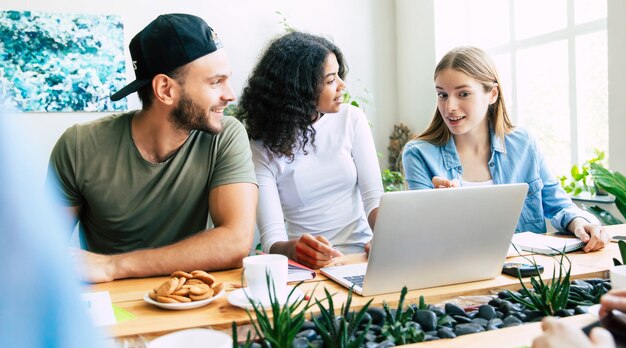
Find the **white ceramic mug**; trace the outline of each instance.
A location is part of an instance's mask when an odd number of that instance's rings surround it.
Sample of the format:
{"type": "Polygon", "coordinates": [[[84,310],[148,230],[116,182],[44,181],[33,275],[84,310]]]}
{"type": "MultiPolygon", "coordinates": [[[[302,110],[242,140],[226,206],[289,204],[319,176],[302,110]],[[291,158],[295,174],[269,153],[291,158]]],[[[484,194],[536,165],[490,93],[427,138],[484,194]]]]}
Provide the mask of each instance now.
{"type": "Polygon", "coordinates": [[[259,301],[265,305],[269,304],[270,300],[266,275],[269,274],[275,288],[275,294],[281,304],[285,302],[287,295],[288,258],[286,256],[277,254],[267,254],[261,255],[249,256],[243,259],[244,276],[247,284],[248,292],[249,296],[254,299],[259,301]]]}
{"type": "Polygon", "coordinates": [[[621,265],[619,266],[615,266],[610,269],[610,274],[612,289],[626,289],[626,265],[621,265]]]}

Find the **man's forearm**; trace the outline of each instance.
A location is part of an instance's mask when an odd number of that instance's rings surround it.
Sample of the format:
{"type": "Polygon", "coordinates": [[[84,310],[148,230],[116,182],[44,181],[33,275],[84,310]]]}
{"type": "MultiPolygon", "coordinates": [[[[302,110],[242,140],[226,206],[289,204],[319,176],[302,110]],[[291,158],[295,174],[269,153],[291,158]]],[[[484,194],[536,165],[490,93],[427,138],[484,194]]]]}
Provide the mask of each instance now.
{"type": "Polygon", "coordinates": [[[111,256],[111,260],[114,279],[166,275],[178,270],[189,271],[199,269],[210,271],[241,267],[242,260],[249,252],[253,238],[253,231],[232,231],[224,227],[219,227],[204,231],[174,244],[160,248],[140,250],[111,256]]]}

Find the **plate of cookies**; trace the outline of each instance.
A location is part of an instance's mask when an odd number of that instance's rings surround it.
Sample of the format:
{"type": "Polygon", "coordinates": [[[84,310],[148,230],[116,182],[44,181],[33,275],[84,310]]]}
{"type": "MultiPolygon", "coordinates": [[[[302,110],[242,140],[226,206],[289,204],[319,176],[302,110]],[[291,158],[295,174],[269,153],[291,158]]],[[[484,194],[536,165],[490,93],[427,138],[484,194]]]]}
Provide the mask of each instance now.
{"type": "Polygon", "coordinates": [[[189,273],[182,271],[173,272],[169,279],[159,285],[149,292],[144,295],[144,301],[151,304],[165,309],[176,310],[183,310],[201,307],[206,305],[225,294],[224,284],[216,282],[215,278],[206,271],[196,270],[189,273]]]}

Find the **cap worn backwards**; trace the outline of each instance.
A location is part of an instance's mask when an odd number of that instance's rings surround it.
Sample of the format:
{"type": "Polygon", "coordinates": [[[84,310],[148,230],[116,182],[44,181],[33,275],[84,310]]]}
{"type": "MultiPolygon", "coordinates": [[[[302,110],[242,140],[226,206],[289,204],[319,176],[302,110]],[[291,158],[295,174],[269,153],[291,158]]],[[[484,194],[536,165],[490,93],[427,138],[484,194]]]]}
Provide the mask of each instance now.
{"type": "Polygon", "coordinates": [[[202,18],[187,14],[165,14],[158,17],[137,34],[130,42],[129,48],[135,72],[136,80],[132,82],[111,96],[111,101],[117,101],[138,90],[149,83],[155,75],[170,72],[201,57],[211,53],[222,47],[222,43],[214,32],[202,18]]]}

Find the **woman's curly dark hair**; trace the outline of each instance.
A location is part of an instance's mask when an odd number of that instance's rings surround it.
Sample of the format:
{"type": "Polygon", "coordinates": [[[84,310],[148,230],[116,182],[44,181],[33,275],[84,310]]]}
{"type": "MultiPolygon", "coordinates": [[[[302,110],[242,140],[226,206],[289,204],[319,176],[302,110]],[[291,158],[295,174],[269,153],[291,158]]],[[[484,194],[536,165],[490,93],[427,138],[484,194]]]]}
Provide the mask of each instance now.
{"type": "Polygon", "coordinates": [[[311,127],[317,116],[317,104],[323,85],[324,63],[328,55],[333,53],[339,64],[339,77],[343,79],[348,70],[341,52],[337,46],[328,40],[321,37],[300,32],[293,32],[273,40],[260,59],[249,78],[238,103],[237,117],[245,123],[250,138],[262,141],[270,156],[284,156],[290,160],[294,160],[294,153],[301,149],[306,154],[306,145],[310,142],[314,147],[315,130],[311,127]]]}

